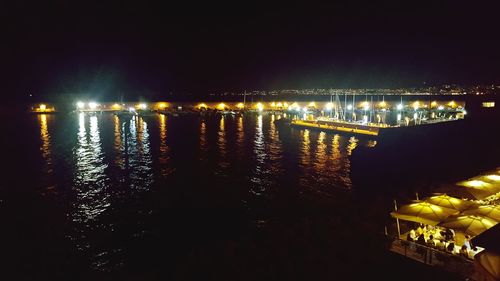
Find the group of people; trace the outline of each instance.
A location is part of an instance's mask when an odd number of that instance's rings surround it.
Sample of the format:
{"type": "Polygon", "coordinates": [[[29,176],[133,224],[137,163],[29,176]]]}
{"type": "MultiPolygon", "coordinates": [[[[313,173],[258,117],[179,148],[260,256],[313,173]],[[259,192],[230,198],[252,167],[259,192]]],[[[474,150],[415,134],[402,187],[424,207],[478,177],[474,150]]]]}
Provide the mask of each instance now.
{"type": "MultiPolygon", "coordinates": [[[[407,236],[407,240],[413,242],[430,247],[434,247],[447,252],[452,253],[458,253],[455,251],[456,237],[455,231],[452,229],[446,229],[442,230],[432,226],[420,224],[417,229],[412,229],[408,232],[407,236]]],[[[469,257],[469,252],[477,250],[471,244],[470,237],[466,234],[463,244],[458,252],[465,257],[469,257]]]]}

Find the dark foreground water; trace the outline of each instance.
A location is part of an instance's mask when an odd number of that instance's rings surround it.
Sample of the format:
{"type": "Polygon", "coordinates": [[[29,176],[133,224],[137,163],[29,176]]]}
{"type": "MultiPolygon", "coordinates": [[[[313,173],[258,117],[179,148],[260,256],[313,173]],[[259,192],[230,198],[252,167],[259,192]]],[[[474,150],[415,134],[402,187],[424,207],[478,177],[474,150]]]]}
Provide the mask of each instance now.
{"type": "Polygon", "coordinates": [[[373,140],[277,126],[273,121],[280,115],[211,116],[169,117],[162,115],[142,117],[117,117],[110,114],[91,115],[73,114],[4,116],[2,127],[2,177],[0,207],[3,270],[0,275],[13,276],[17,279],[105,280],[151,280],[164,279],[187,280],[254,280],[258,279],[307,280],[339,278],[363,279],[367,272],[374,278],[420,278],[423,274],[404,277],[397,271],[408,266],[411,273],[420,270],[417,265],[406,265],[386,252],[382,233],[387,219],[387,206],[357,195],[351,179],[351,154],[362,146],[371,149],[378,144],[373,140]]]}

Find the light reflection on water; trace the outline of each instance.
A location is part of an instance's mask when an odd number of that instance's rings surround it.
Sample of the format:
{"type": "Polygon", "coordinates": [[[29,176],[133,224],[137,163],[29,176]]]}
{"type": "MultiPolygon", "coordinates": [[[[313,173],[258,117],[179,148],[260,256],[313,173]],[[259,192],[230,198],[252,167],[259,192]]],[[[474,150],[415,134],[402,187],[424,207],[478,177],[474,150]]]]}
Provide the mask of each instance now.
{"type": "Polygon", "coordinates": [[[86,223],[96,219],[98,215],[105,211],[110,205],[108,201],[109,195],[106,191],[108,187],[109,181],[105,173],[106,165],[103,160],[104,155],[101,149],[101,144],[99,130],[98,117],[94,116],[86,117],[82,112],[79,116],[78,144],[75,150],[76,169],[74,186],[77,198],[74,206],[76,210],[73,214],[73,220],[77,222],[86,223]],[[89,130],[86,130],[87,118],[89,122],[89,130]]]}
{"type": "Polygon", "coordinates": [[[149,189],[153,183],[152,162],[148,129],[148,125],[144,118],[139,116],[133,116],[129,125],[129,134],[127,134],[127,156],[129,160],[129,165],[130,185],[131,189],[139,191],[144,191],[149,189]]]}
{"type": "Polygon", "coordinates": [[[41,145],[40,150],[44,161],[44,165],[43,174],[45,175],[43,181],[42,179],[42,184],[47,188],[52,188],[53,164],[52,153],[51,149],[52,145],[51,142],[52,142],[48,127],[48,118],[52,118],[46,114],[38,114],[38,120],[40,124],[40,131],[41,145]]]}
{"type": "Polygon", "coordinates": [[[160,171],[161,176],[166,176],[172,173],[173,172],[173,168],[169,166],[170,162],[170,148],[167,144],[167,119],[166,115],[161,114],[157,117],[159,117],[160,142],[160,149],[159,162],[161,166],[161,173],[160,171]]]}
{"type": "MultiPolygon", "coordinates": [[[[335,191],[350,189],[352,185],[350,179],[350,155],[357,146],[374,146],[377,142],[362,140],[348,136],[279,126],[273,121],[280,119],[281,115],[267,114],[202,118],[171,119],[164,115],[149,118],[137,116],[124,117],[100,115],[94,116],[82,113],[76,116],[73,126],[77,141],[71,144],[73,155],[53,154],[50,147],[57,147],[62,140],[50,137],[48,121],[58,116],[38,116],[41,142],[40,147],[41,154],[50,172],[57,157],[67,157],[72,159],[61,163],[75,163],[73,167],[62,167],[71,173],[71,182],[67,184],[72,194],[69,198],[72,207],[68,211],[69,217],[74,223],[75,233],[72,237],[77,247],[83,250],[91,248],[94,255],[96,268],[106,267],[106,260],[112,258],[113,249],[100,249],[98,241],[88,235],[97,229],[106,229],[114,224],[113,219],[103,222],[106,213],[114,212],[117,202],[131,201],[141,205],[139,194],[154,192],[153,186],[168,184],[171,175],[189,176],[202,173],[195,169],[203,169],[204,174],[216,179],[223,177],[233,184],[230,189],[241,189],[239,199],[251,209],[258,209],[260,205],[272,199],[276,190],[289,188],[288,184],[295,185],[300,189],[325,194],[335,191]],[[203,161],[203,165],[176,165],[174,170],[172,163],[185,163],[185,161],[203,161]],[[195,156],[186,160],[184,155],[195,156]],[[174,122],[181,125],[172,126],[174,122]],[[195,146],[188,145],[194,141],[195,146]]],[[[137,228],[133,233],[141,233],[140,222],[133,222],[137,228]]],[[[217,198],[219,189],[210,190],[217,198]]],[[[221,201],[228,195],[220,193],[221,201]]],[[[51,128],[55,130],[68,128],[51,128]]]]}

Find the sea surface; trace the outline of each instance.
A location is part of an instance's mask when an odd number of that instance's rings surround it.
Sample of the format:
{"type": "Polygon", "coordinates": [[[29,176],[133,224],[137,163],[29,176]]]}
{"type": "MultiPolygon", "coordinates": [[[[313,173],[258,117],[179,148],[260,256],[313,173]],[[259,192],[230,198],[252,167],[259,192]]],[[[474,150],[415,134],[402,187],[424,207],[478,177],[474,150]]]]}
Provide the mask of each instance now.
{"type": "Polygon", "coordinates": [[[3,178],[0,191],[0,212],[2,221],[3,265],[20,280],[47,278],[66,280],[155,280],[159,279],[192,280],[254,280],[259,279],[310,280],[343,276],[362,277],[359,267],[361,263],[376,276],[385,276],[395,262],[393,257],[387,257],[383,238],[388,206],[357,196],[351,178],[351,156],[358,148],[374,149],[377,145],[377,140],[293,128],[274,123],[284,116],[269,113],[236,115],[184,116],[173,117],[164,115],[119,117],[112,114],[60,113],[4,117],[2,127],[2,163],[3,178]]]}

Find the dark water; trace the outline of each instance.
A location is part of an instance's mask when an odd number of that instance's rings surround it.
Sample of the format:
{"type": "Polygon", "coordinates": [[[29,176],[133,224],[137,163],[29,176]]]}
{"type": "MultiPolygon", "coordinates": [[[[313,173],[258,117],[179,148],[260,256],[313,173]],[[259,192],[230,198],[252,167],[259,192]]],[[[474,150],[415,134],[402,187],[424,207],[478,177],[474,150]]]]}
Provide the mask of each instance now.
{"type": "Polygon", "coordinates": [[[49,278],[94,280],[104,278],[127,280],[185,279],[309,279],[364,276],[357,270],[361,262],[375,275],[386,276],[393,262],[386,254],[381,236],[387,214],[385,209],[355,197],[351,180],[351,153],[360,147],[372,148],[378,144],[374,140],[278,126],[273,122],[280,115],[211,116],[169,117],[162,115],[139,117],[117,117],[110,114],[88,115],[74,113],[54,115],[21,115],[14,122],[7,119],[2,126],[3,168],[4,176],[0,197],[3,242],[9,245],[2,254],[8,266],[20,279],[49,278]]]}

